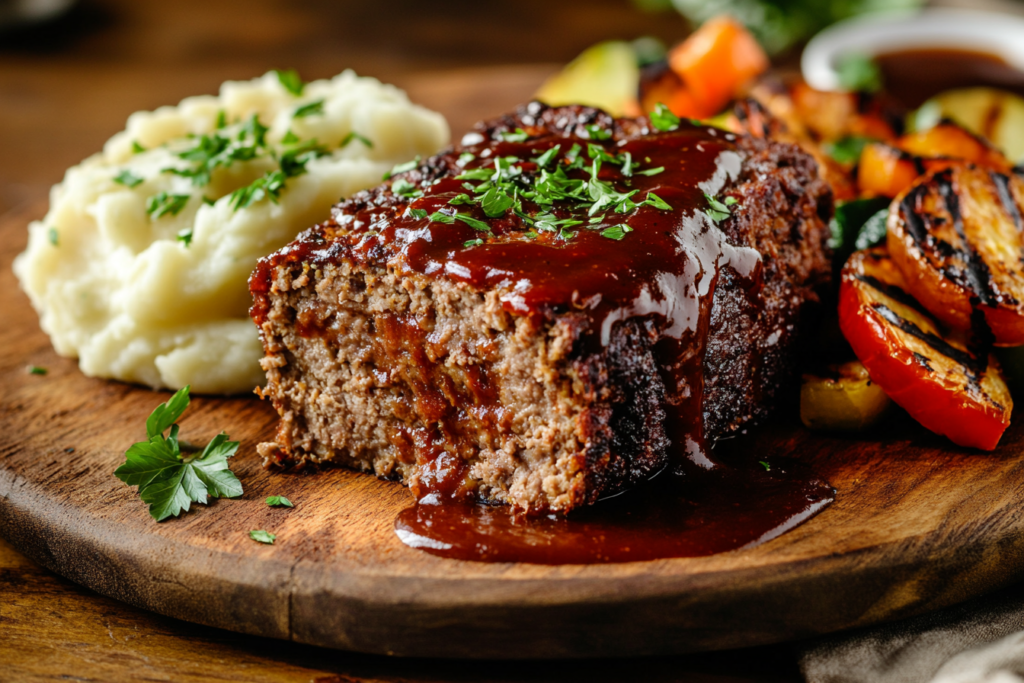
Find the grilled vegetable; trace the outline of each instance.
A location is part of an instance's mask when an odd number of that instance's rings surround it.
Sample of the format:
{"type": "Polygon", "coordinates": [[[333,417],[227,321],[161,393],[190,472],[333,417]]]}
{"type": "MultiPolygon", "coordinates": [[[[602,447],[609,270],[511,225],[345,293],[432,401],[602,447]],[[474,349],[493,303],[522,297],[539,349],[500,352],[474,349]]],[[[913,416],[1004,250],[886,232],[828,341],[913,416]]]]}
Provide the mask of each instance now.
{"type": "Polygon", "coordinates": [[[962,340],[943,335],[935,319],[908,293],[904,278],[884,247],[855,252],[842,271],[839,298],[839,322],[844,335],[874,381],[897,403],[926,428],[946,436],[959,445],[992,450],[1009,424],[1012,401],[998,364],[990,353],[973,351],[962,340]]]}
{"type": "Polygon", "coordinates": [[[629,43],[618,41],[609,41],[589,47],[560,72],[547,80],[536,94],[536,98],[552,106],[582,104],[601,108],[614,116],[637,115],[641,113],[636,97],[639,81],[639,68],[636,54],[629,43]]]}
{"type": "Polygon", "coordinates": [[[987,139],[1013,161],[1018,162],[1024,160],[1024,99],[1006,91],[983,87],[947,91],[926,102],[918,111],[916,118],[918,127],[929,127],[943,118],[948,118],[963,126],[968,130],[987,139]]]}
{"type": "Polygon", "coordinates": [[[973,330],[978,323],[974,311],[981,312],[998,345],[1012,346],[1024,344],[1024,222],[1024,181],[1012,174],[1008,175],[967,164],[958,163],[925,177],[894,202],[888,223],[888,246],[893,260],[906,278],[909,291],[933,315],[948,326],[961,331],[973,330]]]}
{"type": "Polygon", "coordinates": [[[903,136],[893,145],[875,143],[866,145],[860,157],[857,179],[862,195],[894,197],[909,188],[917,178],[927,172],[946,167],[953,160],[964,160],[1005,173],[1010,171],[1011,165],[1001,153],[986,142],[952,123],[945,122],[926,131],[903,136]]]}
{"type": "Polygon", "coordinates": [[[866,369],[858,360],[830,367],[830,374],[826,376],[805,374],[802,379],[800,403],[800,416],[804,426],[814,430],[857,431],[873,425],[880,419],[891,404],[891,400],[878,385],[872,382],[866,369]]]}
{"type": "Polygon", "coordinates": [[[756,39],[739,23],[729,16],[720,16],[708,21],[684,41],[670,51],[668,57],[669,66],[681,79],[695,107],[700,109],[695,113],[673,110],[677,115],[703,118],[718,112],[737,96],[745,86],[769,66],[768,58],[756,39]]]}

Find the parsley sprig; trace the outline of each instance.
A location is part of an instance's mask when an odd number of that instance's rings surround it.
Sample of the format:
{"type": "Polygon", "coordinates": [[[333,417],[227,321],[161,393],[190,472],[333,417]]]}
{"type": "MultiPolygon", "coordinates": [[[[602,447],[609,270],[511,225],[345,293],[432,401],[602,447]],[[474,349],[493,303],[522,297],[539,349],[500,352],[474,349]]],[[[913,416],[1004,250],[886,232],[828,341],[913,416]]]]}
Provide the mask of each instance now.
{"type": "Polygon", "coordinates": [[[184,452],[178,439],[179,427],[176,423],[190,404],[189,393],[190,387],[186,386],[156,408],[146,421],[147,440],[133,444],[126,452],[126,462],[114,471],[115,476],[130,486],[137,486],[141,499],[150,506],[150,515],[159,522],[188,510],[192,502],[206,504],[209,497],[233,498],[243,494],[242,485],[228,466],[227,459],[236,453],[240,443],[231,441],[223,432],[210,441],[201,452],[188,449],[184,452]]]}

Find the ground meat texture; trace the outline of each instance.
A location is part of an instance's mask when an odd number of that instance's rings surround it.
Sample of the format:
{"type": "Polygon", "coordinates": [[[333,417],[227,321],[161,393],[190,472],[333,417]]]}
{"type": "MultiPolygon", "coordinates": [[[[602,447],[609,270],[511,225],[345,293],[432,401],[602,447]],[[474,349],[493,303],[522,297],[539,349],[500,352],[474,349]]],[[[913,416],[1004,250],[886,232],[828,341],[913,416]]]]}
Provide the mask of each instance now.
{"type": "MultiPolygon", "coordinates": [[[[250,282],[268,381],[262,392],[282,416],[275,442],[258,447],[268,465],[289,467],[312,463],[337,463],[408,483],[418,497],[469,498],[505,503],[530,511],[568,511],[640,482],[669,465],[683,437],[710,442],[762,418],[793,379],[794,357],[807,316],[829,274],[826,221],[832,200],[810,157],[795,147],[684,125],[677,132],[650,131],[645,120],[615,120],[599,110],[581,107],[548,108],[533,102],[514,114],[483,124],[459,146],[335,207],[332,219],[303,233],[294,243],[261,261],[250,282]],[[665,167],[664,173],[627,177],[608,162],[601,175],[615,190],[638,189],[637,199],[656,189],[672,210],[643,207],[607,218],[632,228],[620,241],[601,235],[604,224],[575,226],[573,233],[536,229],[510,212],[491,219],[476,206],[446,204],[465,184],[454,176],[514,156],[524,177],[538,178],[537,154],[558,145],[562,155],[574,145],[601,144],[611,156],[633,150],[640,168],[665,167]],[[707,188],[734,199],[729,216],[715,223],[705,215],[707,188]],[[437,210],[466,212],[491,226],[484,233],[461,220],[436,221],[437,210]],[[609,137],[595,142],[594,125],[609,137]]],[[[574,215],[555,206],[555,218],[574,215]]],[[[586,168],[568,172],[586,178],[586,168]]]]}

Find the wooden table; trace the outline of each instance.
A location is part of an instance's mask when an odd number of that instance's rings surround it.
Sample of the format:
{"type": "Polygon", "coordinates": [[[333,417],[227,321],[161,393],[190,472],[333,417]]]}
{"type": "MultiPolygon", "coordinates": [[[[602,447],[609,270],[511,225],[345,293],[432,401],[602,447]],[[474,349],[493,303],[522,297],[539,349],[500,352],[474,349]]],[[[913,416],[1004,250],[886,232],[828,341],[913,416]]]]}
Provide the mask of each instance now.
{"type": "MultiPolygon", "coordinates": [[[[498,113],[526,99],[546,75],[588,45],[605,38],[653,35],[672,41],[685,33],[683,22],[673,15],[648,16],[635,11],[627,0],[520,0],[515,3],[427,3],[405,0],[390,3],[313,1],[285,3],[268,0],[156,3],[109,0],[83,3],[58,23],[16,34],[0,34],[0,217],[41,215],[49,187],[60,179],[63,170],[98,149],[132,111],[173,103],[188,95],[214,91],[222,80],[250,78],[272,68],[296,67],[308,79],[329,76],[348,66],[407,88],[413,99],[447,114],[456,137],[478,119],[498,113]],[[481,81],[497,70],[503,76],[481,97],[481,81]]],[[[150,614],[92,593],[36,566],[0,539],[0,680],[212,680],[344,682],[351,681],[620,681],[800,681],[792,648],[787,646],[679,658],[575,662],[453,662],[391,659],[331,651],[238,635],[150,614]]]]}

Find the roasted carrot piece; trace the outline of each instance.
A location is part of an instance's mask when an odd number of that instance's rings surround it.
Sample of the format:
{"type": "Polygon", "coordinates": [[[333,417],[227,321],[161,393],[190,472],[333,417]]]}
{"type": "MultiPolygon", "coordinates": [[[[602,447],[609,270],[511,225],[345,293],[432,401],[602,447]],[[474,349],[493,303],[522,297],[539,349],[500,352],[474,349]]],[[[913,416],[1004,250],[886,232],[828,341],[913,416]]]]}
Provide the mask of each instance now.
{"type": "Polygon", "coordinates": [[[755,77],[767,69],[769,60],[755,38],[740,24],[729,16],[721,16],[708,21],[684,41],[672,49],[668,56],[669,65],[682,79],[689,94],[704,111],[716,113],[739,94],[742,88],[755,77]]]}
{"type": "Polygon", "coordinates": [[[904,151],[885,144],[872,143],[865,146],[861,154],[858,169],[857,179],[862,195],[894,197],[910,186],[925,170],[920,161],[904,151]]]}

